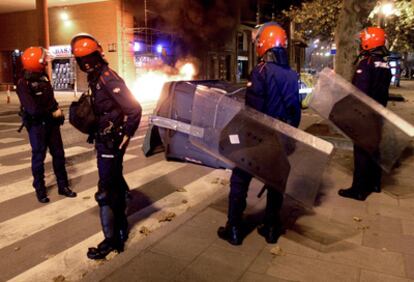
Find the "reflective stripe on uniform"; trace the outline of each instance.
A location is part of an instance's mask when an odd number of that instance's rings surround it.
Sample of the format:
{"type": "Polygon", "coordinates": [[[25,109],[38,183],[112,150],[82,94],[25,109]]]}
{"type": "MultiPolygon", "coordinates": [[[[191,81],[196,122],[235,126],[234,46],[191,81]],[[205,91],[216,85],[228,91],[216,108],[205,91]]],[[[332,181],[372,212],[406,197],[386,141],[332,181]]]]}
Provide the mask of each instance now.
{"type": "Polygon", "coordinates": [[[114,158],[115,156],[114,155],[106,154],[101,154],[101,157],[104,158],[114,158]]]}

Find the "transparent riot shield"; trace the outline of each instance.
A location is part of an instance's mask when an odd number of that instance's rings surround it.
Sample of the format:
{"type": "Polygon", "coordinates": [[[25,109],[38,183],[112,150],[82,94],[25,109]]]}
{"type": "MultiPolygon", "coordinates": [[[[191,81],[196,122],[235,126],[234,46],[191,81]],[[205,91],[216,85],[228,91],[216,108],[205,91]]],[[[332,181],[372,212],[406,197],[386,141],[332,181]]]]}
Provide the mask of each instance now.
{"type": "Polygon", "coordinates": [[[356,144],[368,152],[383,169],[389,172],[394,164],[397,160],[414,135],[414,127],[410,124],[363,93],[358,89],[339,75],[335,74],[333,70],[326,68],[319,74],[319,78],[311,100],[309,106],[316,111],[323,117],[329,120],[356,144]]]}
{"type": "Polygon", "coordinates": [[[332,144],[247,107],[242,103],[227,97],[224,91],[203,86],[197,86],[194,97],[193,103],[191,124],[196,127],[203,128],[204,132],[203,136],[190,136],[190,142],[212,155],[224,157],[234,163],[234,165],[248,172],[265,183],[270,184],[273,188],[285,193],[305,205],[312,206],[319,189],[321,178],[333,148],[332,144]]]}

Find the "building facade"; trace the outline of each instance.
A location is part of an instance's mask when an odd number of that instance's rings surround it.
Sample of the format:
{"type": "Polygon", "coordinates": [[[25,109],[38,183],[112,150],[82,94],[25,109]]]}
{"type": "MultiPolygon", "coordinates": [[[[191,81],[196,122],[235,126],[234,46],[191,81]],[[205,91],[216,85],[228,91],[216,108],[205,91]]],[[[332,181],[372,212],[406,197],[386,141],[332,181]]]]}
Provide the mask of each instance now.
{"type": "MultiPolygon", "coordinates": [[[[72,37],[77,33],[84,32],[91,34],[101,43],[107,60],[116,71],[127,80],[132,80],[133,58],[131,46],[132,39],[124,30],[133,26],[133,18],[121,0],[108,0],[99,2],[48,8],[50,44],[50,49],[55,58],[52,62],[52,82],[56,90],[73,90],[77,89],[81,91],[87,88],[83,73],[79,69],[71,56],[69,43],[72,37]]],[[[35,10],[0,14],[0,24],[2,28],[0,35],[0,83],[14,83],[20,69],[18,57],[19,53],[30,46],[39,46],[39,37],[38,12],[35,10]]]]}

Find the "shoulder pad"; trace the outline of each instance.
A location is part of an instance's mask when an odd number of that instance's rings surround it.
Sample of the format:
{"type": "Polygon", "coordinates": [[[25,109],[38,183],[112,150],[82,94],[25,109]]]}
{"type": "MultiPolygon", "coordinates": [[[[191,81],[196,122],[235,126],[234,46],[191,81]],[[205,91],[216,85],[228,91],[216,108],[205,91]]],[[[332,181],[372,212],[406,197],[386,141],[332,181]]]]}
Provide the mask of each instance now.
{"type": "Polygon", "coordinates": [[[99,79],[102,84],[104,85],[108,82],[112,80],[118,80],[122,81],[122,78],[114,71],[108,68],[108,69],[104,71],[101,75],[99,79]]]}

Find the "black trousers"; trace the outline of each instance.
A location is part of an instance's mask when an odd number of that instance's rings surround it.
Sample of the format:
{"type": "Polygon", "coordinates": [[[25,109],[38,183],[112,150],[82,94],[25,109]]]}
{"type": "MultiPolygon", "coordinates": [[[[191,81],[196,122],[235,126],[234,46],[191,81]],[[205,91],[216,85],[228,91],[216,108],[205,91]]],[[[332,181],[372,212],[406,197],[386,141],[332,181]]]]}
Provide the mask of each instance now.
{"type": "Polygon", "coordinates": [[[48,148],[52,158],[53,169],[57,180],[57,187],[61,189],[68,186],[68,179],[65,164],[65,158],[62,139],[59,125],[52,121],[50,122],[39,122],[28,127],[29,138],[32,150],[31,167],[34,180],[33,181],[33,187],[37,190],[45,189],[44,172],[44,162],[48,148]]]}
{"type": "Polygon", "coordinates": [[[354,168],[352,188],[360,191],[364,191],[371,192],[375,186],[380,188],[381,183],[382,169],[372,158],[366,151],[354,144],[354,168]]]}
{"type": "Polygon", "coordinates": [[[97,163],[99,176],[98,189],[95,198],[100,206],[101,210],[105,209],[109,207],[113,215],[103,218],[103,213],[101,213],[101,221],[105,237],[111,237],[112,234],[118,234],[118,229],[125,229],[127,226],[126,211],[126,191],[129,190],[126,182],[123,176],[123,157],[125,153],[125,149],[120,150],[118,147],[121,141],[118,141],[109,146],[107,142],[96,142],[95,147],[97,151],[97,163]],[[105,231],[105,226],[110,226],[111,230],[105,231]]]}
{"type": "MultiPolygon", "coordinates": [[[[243,213],[246,207],[246,201],[249,185],[253,176],[241,169],[235,168],[232,173],[230,180],[230,192],[229,196],[228,219],[228,224],[238,226],[242,224],[243,213]]],[[[283,194],[279,192],[275,189],[270,186],[266,185],[264,186],[267,187],[267,199],[265,213],[264,223],[269,225],[280,224],[279,212],[283,203],[283,194]]]]}

